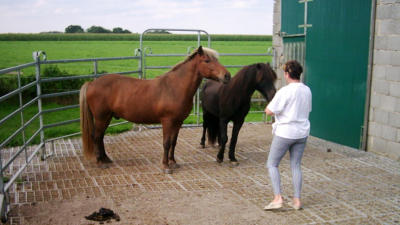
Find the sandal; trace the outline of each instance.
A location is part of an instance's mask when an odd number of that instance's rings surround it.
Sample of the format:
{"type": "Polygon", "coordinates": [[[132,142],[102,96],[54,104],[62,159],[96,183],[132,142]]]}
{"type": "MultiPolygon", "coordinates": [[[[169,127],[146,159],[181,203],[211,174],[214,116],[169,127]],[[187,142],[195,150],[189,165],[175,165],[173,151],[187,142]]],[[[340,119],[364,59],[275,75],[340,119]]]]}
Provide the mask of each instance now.
{"type": "Polygon", "coordinates": [[[288,205],[293,208],[293,209],[298,210],[302,209],[302,205],[298,206],[296,204],[295,206],[293,202],[289,202],[288,205]]]}
{"type": "Polygon", "coordinates": [[[273,210],[282,208],[283,203],[277,203],[271,202],[266,206],[265,205],[264,210],[273,210]]]}

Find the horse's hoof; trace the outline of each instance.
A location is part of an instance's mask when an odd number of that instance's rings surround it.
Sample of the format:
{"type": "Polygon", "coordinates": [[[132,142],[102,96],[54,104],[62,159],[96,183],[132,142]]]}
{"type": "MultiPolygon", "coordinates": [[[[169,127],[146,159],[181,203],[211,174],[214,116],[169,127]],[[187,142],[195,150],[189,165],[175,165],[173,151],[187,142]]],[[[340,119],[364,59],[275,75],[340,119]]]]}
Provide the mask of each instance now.
{"type": "Polygon", "coordinates": [[[237,161],[230,161],[231,166],[233,167],[237,167],[239,164],[239,162],[237,161]]]}
{"type": "Polygon", "coordinates": [[[100,164],[108,164],[112,163],[112,160],[110,158],[106,157],[101,157],[103,158],[98,158],[97,162],[100,164]]]}
{"type": "Polygon", "coordinates": [[[169,165],[169,169],[176,169],[180,168],[180,165],[176,163],[170,163],[169,165]]]}
{"type": "Polygon", "coordinates": [[[216,159],[217,163],[221,164],[223,161],[223,159],[220,159],[218,158],[216,159]]]}
{"type": "Polygon", "coordinates": [[[173,170],[168,168],[163,170],[164,174],[172,174],[173,170]]]}
{"type": "Polygon", "coordinates": [[[110,168],[111,167],[110,163],[98,163],[99,168],[104,169],[110,168]]]}

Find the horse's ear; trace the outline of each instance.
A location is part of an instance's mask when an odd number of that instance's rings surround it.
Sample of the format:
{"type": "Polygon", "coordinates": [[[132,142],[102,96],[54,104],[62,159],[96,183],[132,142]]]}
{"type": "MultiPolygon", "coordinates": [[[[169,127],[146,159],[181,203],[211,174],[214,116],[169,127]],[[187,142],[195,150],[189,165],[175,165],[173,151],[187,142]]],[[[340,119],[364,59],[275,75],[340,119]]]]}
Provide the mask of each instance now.
{"type": "Polygon", "coordinates": [[[261,63],[257,63],[256,67],[258,68],[256,69],[261,69],[262,68],[261,63]]]}
{"type": "Polygon", "coordinates": [[[204,53],[202,46],[198,46],[200,47],[198,48],[197,52],[199,55],[203,55],[204,53]]]}

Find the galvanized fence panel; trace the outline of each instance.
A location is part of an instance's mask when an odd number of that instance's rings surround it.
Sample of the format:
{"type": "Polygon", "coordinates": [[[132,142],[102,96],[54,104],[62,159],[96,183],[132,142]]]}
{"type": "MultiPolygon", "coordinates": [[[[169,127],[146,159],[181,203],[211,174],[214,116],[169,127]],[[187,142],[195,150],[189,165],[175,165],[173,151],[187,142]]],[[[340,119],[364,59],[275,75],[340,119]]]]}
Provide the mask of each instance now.
{"type": "MultiPolygon", "coordinates": [[[[0,120],[0,126],[4,126],[5,122],[18,115],[20,116],[21,126],[0,143],[0,169],[1,167],[0,176],[0,196],[1,218],[3,222],[7,219],[8,205],[9,200],[7,193],[10,187],[29,163],[33,156],[28,154],[26,150],[28,145],[32,142],[32,140],[42,132],[42,128],[40,126],[28,140],[26,140],[25,135],[25,128],[29,125],[36,119],[40,117],[40,113],[35,114],[32,118],[25,122],[23,112],[24,109],[35,103],[39,103],[40,97],[36,97],[27,103],[23,105],[22,96],[22,92],[31,87],[38,86],[39,82],[36,80],[21,87],[20,76],[22,68],[23,69],[40,65],[36,62],[30,63],[0,70],[0,75],[5,73],[16,72],[18,81],[18,88],[0,97],[0,103],[18,94],[19,108],[6,116],[0,120]],[[15,137],[22,133],[23,144],[18,151],[13,154],[7,159],[3,159],[3,148],[15,137]],[[22,153],[25,153],[25,166],[21,167],[17,173],[11,175],[10,179],[6,180],[4,174],[14,160],[22,153]]],[[[44,143],[40,143],[34,151],[34,155],[41,149],[44,143]]]]}
{"type": "MultiPolygon", "coordinates": [[[[42,100],[47,98],[74,95],[78,94],[80,90],[73,90],[46,94],[42,94],[41,85],[45,83],[70,80],[94,78],[105,75],[97,73],[97,66],[99,62],[104,61],[127,60],[139,60],[141,56],[117,57],[103,58],[81,59],[51,60],[46,60],[46,56],[44,52],[34,52],[33,55],[35,62],[25,64],[0,70],[0,76],[11,73],[16,74],[17,78],[18,88],[0,97],[0,103],[4,102],[16,96],[19,102],[17,109],[0,119],[0,126],[4,126],[6,122],[16,118],[19,114],[20,126],[0,143],[0,169],[0,195],[1,217],[2,221],[5,221],[7,217],[9,199],[7,193],[10,188],[34,157],[40,152],[42,160],[48,157],[52,154],[46,154],[45,149],[46,142],[51,142],[58,139],[81,134],[78,132],[55,138],[45,139],[44,130],[49,128],[80,122],[79,118],[57,122],[58,123],[44,124],[43,120],[43,116],[49,113],[61,111],[80,107],[77,104],[64,106],[45,110],[42,109],[42,100]],[[48,78],[41,78],[41,65],[72,63],[79,62],[93,62],[94,74],[48,78]],[[22,140],[23,144],[7,158],[3,157],[5,153],[5,149],[12,140],[19,135],[22,135],[22,140]],[[31,68],[35,67],[35,80],[22,86],[21,83],[21,70],[27,68],[31,68]],[[30,88],[36,88],[36,94],[37,96],[23,104],[23,91],[30,88]],[[23,111],[37,103],[38,112],[28,119],[24,117],[23,111]],[[30,138],[26,138],[25,130],[29,126],[39,119],[39,126],[33,133],[30,138]],[[9,173],[14,161],[22,156],[24,163],[20,164],[17,170],[13,173],[9,173]],[[33,150],[27,151],[36,137],[40,137],[40,141],[38,145],[34,146],[33,150]]],[[[113,72],[121,74],[139,74],[139,70],[130,70],[132,71],[113,72]]]]}

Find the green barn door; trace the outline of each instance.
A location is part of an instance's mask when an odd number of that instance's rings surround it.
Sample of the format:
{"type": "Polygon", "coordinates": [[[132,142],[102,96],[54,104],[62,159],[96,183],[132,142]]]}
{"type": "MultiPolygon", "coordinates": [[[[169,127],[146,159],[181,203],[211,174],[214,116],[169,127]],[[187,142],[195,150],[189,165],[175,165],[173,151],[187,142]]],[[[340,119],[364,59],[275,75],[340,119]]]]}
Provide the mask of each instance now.
{"type": "Polygon", "coordinates": [[[306,44],[307,48],[306,57],[307,83],[311,88],[313,96],[313,108],[310,116],[311,126],[311,135],[351,147],[360,148],[362,134],[368,65],[369,38],[371,7],[371,0],[314,0],[308,4],[308,22],[313,26],[307,30],[306,44]]]}
{"type": "MultiPolygon", "coordinates": [[[[281,32],[284,45],[284,54],[289,51],[291,43],[304,43],[305,59],[304,66],[306,77],[305,83],[311,88],[313,96],[312,111],[310,115],[311,127],[311,135],[327,140],[359,149],[361,140],[364,115],[368,61],[370,20],[371,10],[371,0],[281,0],[282,23],[281,32]]],[[[300,60],[287,54],[284,60],[295,59],[300,60]]]]}

